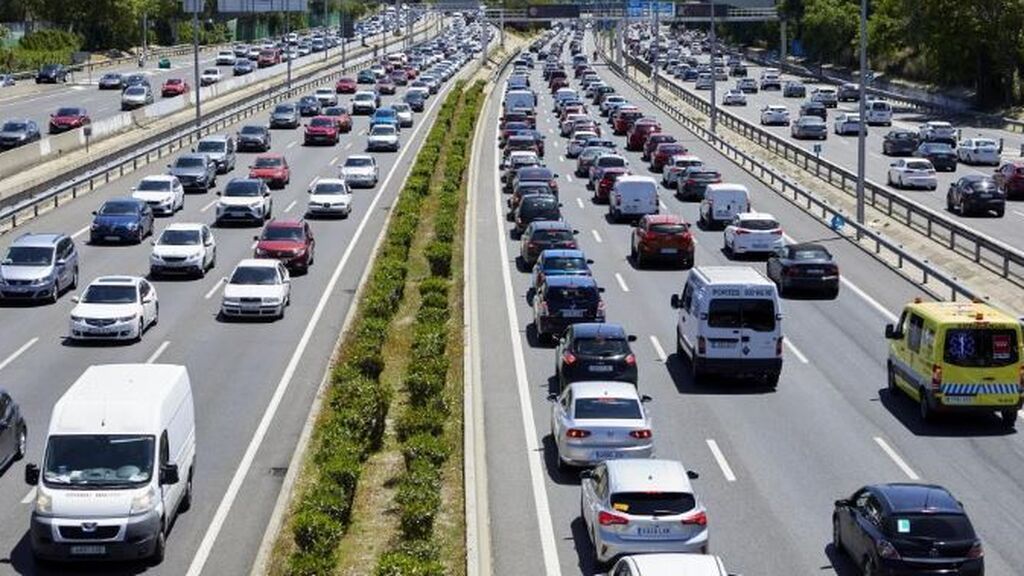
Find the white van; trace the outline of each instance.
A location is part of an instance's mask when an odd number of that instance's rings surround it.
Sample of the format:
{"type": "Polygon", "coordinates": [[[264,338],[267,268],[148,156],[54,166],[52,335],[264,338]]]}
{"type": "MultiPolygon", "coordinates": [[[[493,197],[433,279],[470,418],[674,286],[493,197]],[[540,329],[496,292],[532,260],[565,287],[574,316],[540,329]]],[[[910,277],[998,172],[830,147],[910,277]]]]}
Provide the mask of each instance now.
{"type": "Polygon", "coordinates": [[[42,465],[26,465],[25,481],[36,489],[30,529],[32,553],[36,558],[54,560],[132,560],[145,558],[156,564],[163,560],[167,532],[177,513],[190,508],[196,447],[193,400],[188,372],[185,366],[146,364],[91,365],[53,406],[42,465]]]}
{"type": "Polygon", "coordinates": [[[614,576],[736,576],[727,571],[721,558],[713,555],[692,553],[655,553],[629,556],[622,557],[607,574],[614,576]]]}
{"type": "Polygon", "coordinates": [[[515,108],[520,108],[535,109],[536,103],[536,98],[534,93],[529,90],[510,90],[505,94],[505,98],[503,104],[503,112],[515,108]]]}
{"type": "Polygon", "coordinates": [[[749,193],[745,185],[728,183],[721,183],[717,184],[708,184],[699,207],[698,224],[704,229],[723,228],[738,214],[750,211],[749,193]]]}
{"type": "Polygon", "coordinates": [[[782,352],[783,346],[781,304],[774,284],[754,269],[746,266],[709,266],[693,268],[689,274],[682,294],[672,294],[671,304],[679,313],[677,325],[676,348],[678,357],[688,359],[694,383],[698,383],[707,375],[718,375],[726,377],[752,377],[763,379],[771,389],[777,386],[782,367],[782,352]]]}
{"type": "Polygon", "coordinates": [[[866,116],[866,123],[869,125],[878,125],[891,126],[893,111],[890,103],[883,100],[874,99],[865,102],[866,116]]]}
{"type": "Polygon", "coordinates": [[[657,214],[659,210],[658,186],[654,178],[647,176],[623,175],[616,180],[609,200],[609,207],[608,212],[611,219],[616,222],[626,219],[637,219],[648,214],[657,214]]]}

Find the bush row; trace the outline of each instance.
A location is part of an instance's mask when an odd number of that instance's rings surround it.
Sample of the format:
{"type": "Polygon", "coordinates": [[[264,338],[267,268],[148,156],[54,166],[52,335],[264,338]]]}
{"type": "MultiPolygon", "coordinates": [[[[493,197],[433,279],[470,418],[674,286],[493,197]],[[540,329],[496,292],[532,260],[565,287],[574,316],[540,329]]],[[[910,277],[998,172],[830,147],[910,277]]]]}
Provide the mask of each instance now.
{"type": "MultiPolygon", "coordinates": [[[[434,125],[429,133],[395,205],[384,241],[369,276],[358,308],[357,319],[343,340],[338,363],[334,366],[322,411],[315,428],[308,462],[310,482],[293,506],[291,530],[296,547],[288,560],[288,574],[295,576],[320,576],[332,573],[336,562],[335,549],[349,522],[356,488],[365,459],[381,446],[392,390],[379,380],[385,364],[382,351],[394,315],[402,301],[407,276],[409,251],[417,229],[422,202],[429,193],[430,178],[442,155],[443,145],[452,125],[460,90],[452,92],[442,105],[434,125]]],[[[399,488],[412,506],[423,508],[433,505],[428,501],[413,502],[419,495],[416,484],[432,482],[427,472],[406,480],[399,488]]],[[[423,454],[425,462],[436,461],[438,448],[423,441],[413,445],[411,454],[423,454]]],[[[396,551],[393,562],[400,567],[409,557],[415,561],[424,556],[407,551],[396,551]]],[[[406,423],[405,434],[412,435],[431,432],[430,427],[417,423],[406,423]]]]}

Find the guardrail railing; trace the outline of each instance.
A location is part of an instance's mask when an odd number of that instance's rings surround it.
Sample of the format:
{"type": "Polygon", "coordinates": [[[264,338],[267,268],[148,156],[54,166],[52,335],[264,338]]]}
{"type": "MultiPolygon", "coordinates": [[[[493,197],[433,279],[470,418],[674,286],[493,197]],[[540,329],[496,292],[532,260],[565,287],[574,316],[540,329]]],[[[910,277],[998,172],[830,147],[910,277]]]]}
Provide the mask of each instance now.
{"type": "Polygon", "coordinates": [[[938,296],[945,297],[930,287],[937,282],[947,289],[950,300],[961,298],[976,300],[983,297],[962,283],[956,278],[935,267],[926,260],[913,255],[897,243],[854,221],[844,211],[821,200],[812,193],[793,182],[789,177],[735,146],[705,128],[646,86],[634,80],[616,63],[608,60],[608,67],[642,95],[670,117],[681,124],[699,138],[711,144],[724,155],[743,169],[769,185],[772,189],[803,210],[827,225],[839,214],[847,223],[839,233],[865,249],[871,249],[877,258],[888,264],[892,263],[882,258],[886,252],[895,260],[897,268],[909,278],[918,282],[938,296]],[[864,246],[862,242],[868,242],[870,246],[864,246]],[[913,269],[909,274],[907,268],[913,269]]]}
{"type": "MultiPolygon", "coordinates": [[[[987,236],[959,223],[943,214],[917,203],[874,182],[865,179],[865,203],[908,228],[1015,283],[1024,282],[1024,252],[987,236]]],[[[855,197],[857,180],[855,173],[761,128],[718,106],[717,115],[719,124],[733,130],[749,140],[812,173],[819,179],[855,197]]],[[[661,87],[705,115],[710,115],[711,104],[662,75],[661,87]]],[[[650,76],[651,66],[630,56],[630,64],[646,75],[650,76]]]]}

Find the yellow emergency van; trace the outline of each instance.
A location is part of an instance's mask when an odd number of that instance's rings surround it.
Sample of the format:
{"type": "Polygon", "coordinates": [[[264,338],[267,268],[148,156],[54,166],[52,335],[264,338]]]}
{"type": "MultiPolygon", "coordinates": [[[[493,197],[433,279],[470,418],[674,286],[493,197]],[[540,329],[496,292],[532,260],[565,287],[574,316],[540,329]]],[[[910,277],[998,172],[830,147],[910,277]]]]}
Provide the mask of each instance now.
{"type": "Polygon", "coordinates": [[[1024,364],[1022,356],[1022,327],[1018,320],[986,304],[970,302],[923,302],[916,300],[904,308],[897,324],[886,325],[885,335],[890,341],[890,350],[887,364],[889,393],[902,392],[918,402],[922,419],[929,422],[936,412],[997,411],[1006,427],[1014,428],[1024,396],[1024,364]]]}

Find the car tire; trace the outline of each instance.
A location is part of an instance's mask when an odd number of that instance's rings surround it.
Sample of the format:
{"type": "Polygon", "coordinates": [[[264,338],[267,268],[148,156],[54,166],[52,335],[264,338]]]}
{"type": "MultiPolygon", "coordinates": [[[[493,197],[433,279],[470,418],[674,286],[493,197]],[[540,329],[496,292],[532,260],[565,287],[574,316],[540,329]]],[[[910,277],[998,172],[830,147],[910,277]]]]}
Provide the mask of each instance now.
{"type": "Polygon", "coordinates": [[[177,513],[187,512],[191,508],[193,499],[193,480],[194,466],[189,468],[188,476],[186,482],[185,492],[182,497],[179,503],[177,513]]]}
{"type": "Polygon", "coordinates": [[[836,554],[841,556],[846,554],[846,552],[842,542],[838,518],[833,514],[832,523],[832,542],[833,548],[836,554]]]}
{"type": "Polygon", "coordinates": [[[15,461],[21,460],[25,456],[27,447],[27,428],[23,423],[19,429],[13,459],[15,461]]]}
{"type": "Polygon", "coordinates": [[[149,559],[149,564],[152,566],[156,566],[164,562],[166,551],[166,536],[165,523],[162,519],[160,531],[157,536],[156,542],[153,553],[149,559]]]}
{"type": "Polygon", "coordinates": [[[1000,412],[1000,417],[1002,426],[1007,429],[1011,430],[1015,428],[1016,422],[1018,415],[1016,409],[1005,409],[1000,412]]]}
{"type": "Polygon", "coordinates": [[[898,386],[896,382],[896,378],[894,366],[892,365],[891,361],[887,361],[887,390],[890,396],[895,396],[898,392],[898,386]]]}
{"type": "Polygon", "coordinates": [[[865,576],[878,576],[879,574],[877,567],[874,561],[871,557],[865,557],[862,563],[862,574],[865,576]]]}
{"type": "Polygon", "coordinates": [[[1004,216],[1005,212],[1005,208],[1000,208],[995,211],[995,215],[997,218],[1001,218],[1004,216]]]}
{"type": "Polygon", "coordinates": [[[144,319],[140,317],[138,326],[137,330],[137,334],[134,340],[136,342],[141,342],[146,327],[144,319]]]}
{"type": "Polygon", "coordinates": [[[79,274],[79,270],[76,265],[73,273],[72,280],[69,286],[69,290],[74,290],[78,288],[79,274]]]}

